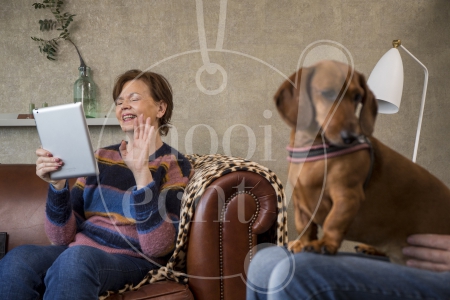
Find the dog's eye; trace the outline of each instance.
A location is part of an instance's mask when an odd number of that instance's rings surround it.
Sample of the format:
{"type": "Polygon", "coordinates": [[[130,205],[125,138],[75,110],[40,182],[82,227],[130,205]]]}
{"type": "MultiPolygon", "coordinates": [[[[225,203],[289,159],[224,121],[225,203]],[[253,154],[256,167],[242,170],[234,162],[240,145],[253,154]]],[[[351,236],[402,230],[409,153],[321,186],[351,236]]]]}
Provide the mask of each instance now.
{"type": "Polygon", "coordinates": [[[321,94],[323,97],[329,100],[335,100],[337,96],[336,92],[333,90],[325,90],[327,91],[322,91],[321,94]]]}
{"type": "Polygon", "coordinates": [[[355,94],[354,98],[354,102],[358,103],[359,102],[362,100],[362,95],[358,93],[359,94],[355,94]]]}

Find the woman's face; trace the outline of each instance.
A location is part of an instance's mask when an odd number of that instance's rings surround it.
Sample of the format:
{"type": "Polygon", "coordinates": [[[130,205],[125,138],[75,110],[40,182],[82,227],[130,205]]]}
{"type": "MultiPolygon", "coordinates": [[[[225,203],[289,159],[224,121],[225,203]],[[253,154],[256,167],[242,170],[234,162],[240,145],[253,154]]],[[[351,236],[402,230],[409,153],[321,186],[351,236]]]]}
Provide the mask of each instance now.
{"type": "Polygon", "coordinates": [[[143,113],[144,117],[144,122],[148,116],[151,118],[151,123],[158,132],[158,119],[164,116],[167,106],[165,102],[163,101],[156,102],[151,95],[149,88],[146,83],[141,80],[132,80],[125,83],[119,97],[115,100],[116,108],[116,116],[123,131],[133,131],[133,127],[134,119],[143,113]]]}

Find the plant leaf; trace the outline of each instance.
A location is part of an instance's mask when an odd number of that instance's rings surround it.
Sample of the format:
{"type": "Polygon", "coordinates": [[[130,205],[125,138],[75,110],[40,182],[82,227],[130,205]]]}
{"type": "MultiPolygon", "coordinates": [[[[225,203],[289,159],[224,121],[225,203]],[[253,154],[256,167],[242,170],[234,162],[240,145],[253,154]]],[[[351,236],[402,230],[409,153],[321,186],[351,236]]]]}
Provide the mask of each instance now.
{"type": "Polygon", "coordinates": [[[61,39],[65,40],[69,39],[70,33],[68,30],[69,25],[73,22],[75,14],[71,14],[68,12],[61,12],[60,8],[64,5],[64,0],[42,0],[42,3],[36,2],[31,5],[36,9],[44,9],[49,8],[54,18],[55,19],[47,19],[39,20],[40,31],[50,31],[55,29],[60,31],[58,37],[48,40],[44,40],[40,38],[36,37],[31,37],[32,40],[39,43],[38,47],[39,47],[40,52],[46,55],[47,59],[52,60],[56,60],[59,45],[58,44],[57,40],[61,39]]]}

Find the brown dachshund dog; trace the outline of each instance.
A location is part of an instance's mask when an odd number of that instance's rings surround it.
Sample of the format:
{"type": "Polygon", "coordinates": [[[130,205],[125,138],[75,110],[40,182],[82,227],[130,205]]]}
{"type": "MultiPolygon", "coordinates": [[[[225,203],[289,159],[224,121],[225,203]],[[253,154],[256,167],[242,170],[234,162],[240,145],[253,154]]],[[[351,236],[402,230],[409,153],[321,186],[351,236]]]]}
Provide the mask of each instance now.
{"type": "Polygon", "coordinates": [[[409,235],[421,233],[450,234],[450,191],[447,186],[426,170],[383,144],[372,136],[377,112],[377,104],[373,94],[369,89],[363,76],[345,64],[333,61],[322,61],[312,66],[301,69],[282,84],[274,97],[278,111],[286,122],[292,129],[289,148],[292,154],[288,177],[290,184],[294,187],[292,198],[294,202],[296,228],[300,237],[288,245],[293,252],[305,251],[328,254],[336,253],[344,239],[363,243],[372,246],[389,257],[392,262],[404,264],[406,259],[400,250],[407,245],[406,239],[409,235]],[[320,148],[325,149],[326,154],[320,159],[315,160],[307,155],[301,159],[296,159],[297,149],[310,149],[310,154],[320,148]],[[317,239],[317,225],[322,226],[323,236],[317,239]],[[330,152],[333,147],[341,151],[340,156],[330,152]]]}

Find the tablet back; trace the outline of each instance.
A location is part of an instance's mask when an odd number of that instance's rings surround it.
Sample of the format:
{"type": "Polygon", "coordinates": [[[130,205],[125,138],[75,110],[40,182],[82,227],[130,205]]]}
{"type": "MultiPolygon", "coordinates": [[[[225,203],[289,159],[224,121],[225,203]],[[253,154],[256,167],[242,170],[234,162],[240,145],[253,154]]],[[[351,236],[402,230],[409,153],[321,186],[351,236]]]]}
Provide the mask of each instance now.
{"type": "Polygon", "coordinates": [[[89,133],[81,101],[77,103],[34,109],[33,113],[41,143],[43,148],[51,152],[54,157],[62,158],[64,165],[60,169],[50,174],[51,179],[55,180],[94,175],[98,175],[98,168],[92,147],[89,133]]]}

